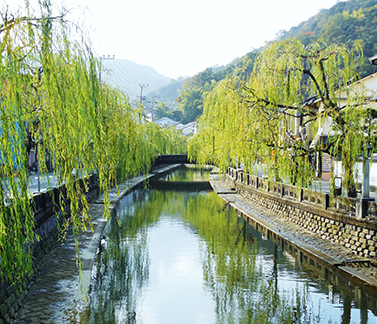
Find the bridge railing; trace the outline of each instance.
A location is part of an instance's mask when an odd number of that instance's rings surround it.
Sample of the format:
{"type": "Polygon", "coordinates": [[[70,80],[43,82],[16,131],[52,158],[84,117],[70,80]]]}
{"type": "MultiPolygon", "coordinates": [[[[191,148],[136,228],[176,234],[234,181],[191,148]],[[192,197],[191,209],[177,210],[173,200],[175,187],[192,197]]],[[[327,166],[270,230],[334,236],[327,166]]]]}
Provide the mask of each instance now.
{"type": "Polygon", "coordinates": [[[154,164],[154,165],[171,164],[196,164],[196,162],[194,161],[189,160],[187,154],[173,154],[171,155],[160,155],[155,159],[154,164]]]}

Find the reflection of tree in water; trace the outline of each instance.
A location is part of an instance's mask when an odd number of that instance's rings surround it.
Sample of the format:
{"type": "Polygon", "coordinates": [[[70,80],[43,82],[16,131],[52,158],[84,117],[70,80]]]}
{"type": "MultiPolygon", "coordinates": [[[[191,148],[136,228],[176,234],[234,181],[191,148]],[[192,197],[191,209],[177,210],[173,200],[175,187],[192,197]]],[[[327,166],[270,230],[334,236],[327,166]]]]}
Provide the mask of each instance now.
{"type": "Polygon", "coordinates": [[[112,220],[105,229],[106,240],[97,256],[89,304],[85,313],[81,317],[81,323],[136,323],[136,302],[149,278],[149,259],[147,243],[147,228],[158,222],[160,215],[178,216],[190,228],[202,238],[201,251],[203,274],[207,289],[212,293],[214,298],[218,323],[289,323],[293,322],[308,323],[314,322],[306,308],[306,292],[296,290],[289,295],[279,291],[277,279],[277,266],[273,268],[271,276],[263,278],[262,271],[257,261],[257,241],[246,228],[247,224],[236,216],[236,212],[226,206],[222,200],[213,192],[203,194],[148,190],[133,193],[136,197],[133,203],[125,204],[117,218],[112,220]]]}
{"type": "Polygon", "coordinates": [[[203,272],[207,287],[212,292],[216,305],[217,323],[315,323],[320,318],[313,318],[307,304],[307,288],[301,291],[297,288],[290,292],[279,292],[277,272],[277,250],[274,255],[274,264],[271,276],[265,278],[262,274],[262,265],[257,266],[257,243],[250,231],[246,231],[246,221],[238,218],[235,210],[224,207],[224,202],[214,193],[210,193],[209,197],[198,196],[194,199],[190,200],[188,206],[187,221],[196,227],[203,241],[201,248],[202,252],[203,272]]]}
{"type": "Polygon", "coordinates": [[[117,222],[113,218],[106,231],[106,242],[101,248],[97,256],[92,284],[92,290],[90,294],[90,300],[87,311],[88,319],[88,323],[131,323],[135,317],[136,301],[142,286],[148,280],[149,268],[148,252],[146,242],[146,230],[141,229],[137,235],[123,236],[123,222],[121,221],[122,227],[118,226],[117,222]]]}
{"type": "Polygon", "coordinates": [[[160,215],[165,213],[174,214],[182,207],[182,196],[177,193],[143,190],[132,193],[135,197],[134,201],[123,206],[122,210],[118,211],[117,218],[113,218],[106,227],[104,233],[105,238],[102,242],[95,264],[89,303],[85,311],[80,317],[80,323],[131,323],[136,322],[136,303],[142,288],[148,280],[149,274],[149,259],[147,243],[147,237],[148,227],[157,222],[160,215]]]}
{"type": "Polygon", "coordinates": [[[184,181],[208,181],[209,177],[209,172],[207,168],[197,168],[187,167],[187,166],[176,170],[168,174],[161,177],[163,180],[168,181],[177,181],[175,182],[184,181]]]}

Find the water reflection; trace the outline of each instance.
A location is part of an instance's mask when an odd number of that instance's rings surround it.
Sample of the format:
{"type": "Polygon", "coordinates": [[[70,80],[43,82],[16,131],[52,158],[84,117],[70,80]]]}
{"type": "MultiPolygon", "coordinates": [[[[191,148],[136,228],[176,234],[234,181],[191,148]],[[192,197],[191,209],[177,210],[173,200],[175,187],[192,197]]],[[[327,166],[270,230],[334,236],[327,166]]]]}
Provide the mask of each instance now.
{"type": "Polygon", "coordinates": [[[186,165],[186,166],[180,168],[166,174],[165,174],[158,178],[160,180],[176,182],[179,181],[183,181],[187,182],[192,181],[209,181],[209,172],[211,168],[209,167],[196,168],[195,166],[186,165]]]}
{"type": "Polygon", "coordinates": [[[211,191],[164,191],[148,190],[137,190],[124,198],[117,211],[117,216],[106,227],[93,272],[92,289],[90,293],[88,307],[77,319],[82,323],[366,323],[377,320],[371,309],[376,305],[376,299],[373,292],[355,287],[348,279],[343,279],[324,266],[320,269],[317,263],[313,265],[296,251],[267,233],[258,231],[211,191]]]}

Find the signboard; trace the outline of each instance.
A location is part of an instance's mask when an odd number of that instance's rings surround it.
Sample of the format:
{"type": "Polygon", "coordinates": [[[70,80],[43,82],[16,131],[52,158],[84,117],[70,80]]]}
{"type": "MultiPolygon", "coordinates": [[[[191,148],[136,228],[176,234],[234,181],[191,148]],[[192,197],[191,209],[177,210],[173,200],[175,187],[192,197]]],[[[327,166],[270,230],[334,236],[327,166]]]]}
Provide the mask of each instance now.
{"type": "Polygon", "coordinates": [[[342,187],[342,178],[340,177],[335,177],[334,180],[334,184],[336,189],[341,189],[342,187]]]}
{"type": "Polygon", "coordinates": [[[324,153],[322,157],[322,172],[331,172],[331,156],[328,154],[324,153]]]}

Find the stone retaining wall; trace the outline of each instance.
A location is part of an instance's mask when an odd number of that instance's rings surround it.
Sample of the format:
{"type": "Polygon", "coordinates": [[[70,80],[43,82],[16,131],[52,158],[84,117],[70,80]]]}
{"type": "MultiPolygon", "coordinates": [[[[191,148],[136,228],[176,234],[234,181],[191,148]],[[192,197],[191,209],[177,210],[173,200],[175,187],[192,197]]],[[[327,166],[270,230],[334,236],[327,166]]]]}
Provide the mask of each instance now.
{"type": "Polygon", "coordinates": [[[357,202],[355,198],[337,197],[330,201],[328,194],[306,190],[297,190],[296,187],[279,183],[273,183],[261,178],[249,175],[231,168],[227,170],[227,181],[231,183],[240,193],[247,197],[252,201],[265,208],[270,210],[276,214],[321,236],[322,238],[327,239],[344,246],[348,248],[356,254],[368,258],[376,258],[377,240],[377,222],[374,213],[376,209],[374,201],[368,206],[369,214],[368,218],[355,218],[357,202]]]}
{"type": "MultiPolygon", "coordinates": [[[[32,275],[24,279],[21,285],[11,285],[5,281],[0,284],[0,324],[7,323],[11,323],[14,316],[21,306],[26,296],[34,278],[41,266],[46,255],[57,241],[59,234],[58,224],[62,224],[64,217],[69,216],[69,202],[66,198],[65,185],[50,191],[34,194],[33,198],[33,205],[36,225],[35,232],[39,237],[39,241],[36,239],[33,247],[33,258],[34,256],[33,270],[34,276],[32,275]],[[61,194],[64,199],[64,206],[65,216],[62,216],[61,207],[59,198],[61,194]],[[60,211],[57,215],[56,211],[60,211]]],[[[96,175],[93,175],[86,179],[89,191],[86,194],[87,200],[89,201],[97,197],[99,193],[99,189],[96,175]]],[[[77,184],[83,187],[83,180],[79,180],[77,184]]]]}

